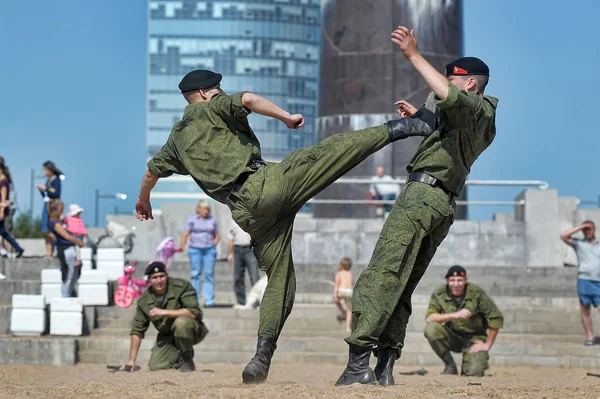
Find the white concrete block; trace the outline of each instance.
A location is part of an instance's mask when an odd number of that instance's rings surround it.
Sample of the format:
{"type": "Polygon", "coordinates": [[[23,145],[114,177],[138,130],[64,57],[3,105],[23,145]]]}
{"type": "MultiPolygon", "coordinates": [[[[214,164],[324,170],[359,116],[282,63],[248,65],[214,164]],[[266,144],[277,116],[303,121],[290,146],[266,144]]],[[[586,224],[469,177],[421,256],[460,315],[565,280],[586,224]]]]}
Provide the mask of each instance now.
{"type": "Polygon", "coordinates": [[[100,305],[104,306],[108,305],[109,301],[108,292],[108,287],[107,282],[103,284],[89,284],[79,285],[78,294],[78,298],[82,300],[83,305],[87,306],[92,305],[100,305]]]}
{"type": "Polygon", "coordinates": [[[83,316],[82,312],[50,312],[50,335],[60,335],[77,336],[82,335],[83,316]]]}
{"type": "Polygon", "coordinates": [[[45,297],[42,295],[31,295],[13,294],[12,299],[12,309],[18,308],[23,309],[45,309],[45,297]]]}
{"type": "Polygon", "coordinates": [[[92,261],[90,260],[82,260],[82,270],[92,270],[92,261]]]}
{"type": "Polygon", "coordinates": [[[62,283],[62,277],[61,270],[59,269],[43,269],[41,272],[41,280],[42,284],[49,283],[62,283]]]}
{"type": "Polygon", "coordinates": [[[106,272],[109,281],[113,281],[120,277],[124,275],[124,261],[97,261],[97,270],[101,270],[106,272]]]}
{"type": "Polygon", "coordinates": [[[62,312],[83,312],[83,304],[81,299],[77,298],[55,298],[50,301],[50,309],[51,313],[62,312]]]}
{"type": "Polygon", "coordinates": [[[46,312],[42,309],[18,309],[13,308],[11,312],[11,321],[10,330],[15,335],[40,335],[44,332],[46,323],[46,312]]]}
{"type": "Polygon", "coordinates": [[[41,295],[45,297],[46,299],[46,304],[50,303],[51,299],[56,298],[62,298],[62,285],[61,283],[57,284],[53,283],[54,284],[42,284],[41,289],[41,295]]]}
{"type": "Polygon", "coordinates": [[[80,259],[83,261],[91,261],[92,259],[92,248],[91,248],[83,247],[85,248],[80,248],[80,259]]]}
{"type": "Polygon", "coordinates": [[[110,261],[115,260],[124,262],[125,258],[124,249],[122,248],[97,248],[96,259],[98,261],[110,261]]]}
{"type": "Polygon", "coordinates": [[[79,285],[86,284],[106,284],[108,281],[108,276],[106,271],[102,270],[82,270],[81,275],[78,281],[79,285]]]}

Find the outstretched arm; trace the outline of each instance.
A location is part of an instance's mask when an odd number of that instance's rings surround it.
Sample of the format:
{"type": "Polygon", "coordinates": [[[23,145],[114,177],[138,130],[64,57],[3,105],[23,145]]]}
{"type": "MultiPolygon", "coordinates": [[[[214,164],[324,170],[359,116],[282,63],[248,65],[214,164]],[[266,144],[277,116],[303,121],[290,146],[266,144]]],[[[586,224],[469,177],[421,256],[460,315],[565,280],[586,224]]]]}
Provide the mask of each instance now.
{"type": "Polygon", "coordinates": [[[145,173],[141,183],[141,187],[136,204],[136,218],[141,221],[149,219],[153,219],[152,208],[150,202],[150,194],[153,188],[156,184],[159,178],[155,175],[148,169],[145,173]]]}
{"type": "Polygon", "coordinates": [[[414,30],[410,30],[403,26],[399,26],[392,34],[392,41],[400,47],[405,57],[423,77],[428,85],[440,100],[444,100],[448,97],[449,87],[449,83],[445,76],[436,70],[417,50],[417,42],[414,34],[414,30]]]}
{"type": "Polygon", "coordinates": [[[291,114],[285,111],[270,101],[258,95],[248,92],[243,94],[242,101],[243,106],[253,112],[279,120],[285,124],[289,129],[298,129],[304,125],[304,120],[302,114],[291,114]]]}
{"type": "Polygon", "coordinates": [[[574,244],[574,240],[570,237],[574,234],[582,230],[586,227],[588,227],[584,224],[582,224],[582,225],[571,228],[561,232],[560,236],[561,240],[567,244],[573,246],[574,244]]]}

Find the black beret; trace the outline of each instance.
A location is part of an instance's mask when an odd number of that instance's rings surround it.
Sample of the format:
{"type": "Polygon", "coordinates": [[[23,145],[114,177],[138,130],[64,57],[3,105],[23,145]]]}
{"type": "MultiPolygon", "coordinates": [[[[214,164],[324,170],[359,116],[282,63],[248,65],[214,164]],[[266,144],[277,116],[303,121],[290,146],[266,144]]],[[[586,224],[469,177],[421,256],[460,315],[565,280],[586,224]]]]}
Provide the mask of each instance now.
{"type": "Polygon", "coordinates": [[[446,76],[456,75],[459,76],[476,75],[480,75],[489,76],[489,69],[487,65],[481,60],[477,58],[473,57],[466,57],[455,60],[451,63],[446,65],[446,76]]]}
{"type": "Polygon", "coordinates": [[[153,274],[158,273],[162,273],[160,272],[166,273],[167,269],[164,263],[160,262],[156,261],[158,262],[153,262],[148,265],[145,271],[145,275],[150,276],[153,274]]]}
{"type": "Polygon", "coordinates": [[[458,265],[453,265],[455,266],[450,267],[445,277],[445,278],[452,277],[467,277],[466,271],[463,267],[458,265]]]}
{"type": "Polygon", "coordinates": [[[222,78],[222,75],[208,70],[194,70],[185,75],[178,86],[181,92],[185,92],[211,88],[219,84],[222,78]]]}

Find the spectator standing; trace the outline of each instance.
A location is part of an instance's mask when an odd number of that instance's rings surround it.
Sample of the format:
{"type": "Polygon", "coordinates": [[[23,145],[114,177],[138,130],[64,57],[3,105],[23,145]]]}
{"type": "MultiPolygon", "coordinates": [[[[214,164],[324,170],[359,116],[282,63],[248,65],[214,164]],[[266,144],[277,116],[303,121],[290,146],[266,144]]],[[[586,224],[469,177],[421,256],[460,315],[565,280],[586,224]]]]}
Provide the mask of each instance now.
{"type": "Polygon", "coordinates": [[[334,300],[340,312],[339,320],[345,320],[346,324],[346,332],[351,332],[352,310],[352,299],[354,283],[353,273],[350,270],[352,266],[351,258],[345,257],[340,260],[338,267],[339,271],[336,273],[334,289],[334,300]]]}
{"type": "Polygon", "coordinates": [[[567,244],[573,247],[576,253],[578,261],[578,270],[577,289],[579,298],[582,323],[587,336],[584,345],[593,345],[596,343],[593,331],[593,327],[591,315],[591,307],[592,305],[600,311],[600,243],[595,236],[595,226],[594,222],[590,220],[586,220],[579,226],[564,231],[560,234],[560,238],[567,244]],[[582,239],[575,239],[570,236],[581,231],[585,237],[582,239]]]}
{"type": "Polygon", "coordinates": [[[46,241],[46,258],[50,259],[53,253],[54,241],[51,236],[51,232],[49,229],[48,204],[51,199],[60,199],[61,195],[61,182],[60,177],[62,173],[55,165],[52,161],[46,161],[43,165],[43,172],[47,179],[46,184],[38,184],[37,187],[41,194],[44,202],[42,210],[41,222],[42,226],[42,232],[46,241]]]}
{"type": "Polygon", "coordinates": [[[237,305],[246,305],[246,300],[245,273],[247,269],[252,287],[259,279],[259,271],[258,262],[251,248],[251,236],[243,230],[232,220],[232,226],[228,234],[229,243],[228,246],[228,254],[227,259],[229,263],[234,263],[234,291],[236,295],[237,305]]]}
{"type": "Polygon", "coordinates": [[[62,284],[62,297],[72,297],[74,286],[78,277],[76,269],[76,246],[83,247],[84,245],[83,241],[76,238],[67,231],[66,226],[61,220],[64,210],[64,205],[60,199],[52,199],[48,204],[49,230],[56,238],[57,253],[61,264],[62,284]]]}
{"type": "MultiPolygon", "coordinates": [[[[395,181],[393,177],[389,175],[385,175],[383,166],[379,166],[376,170],[376,175],[371,178],[373,182],[370,187],[370,194],[377,200],[395,201],[399,193],[399,186],[395,181]]],[[[387,217],[387,214],[391,211],[393,204],[386,204],[382,207],[378,207],[378,216],[383,216],[387,217]],[[380,211],[384,209],[385,215],[380,211]]]]}
{"type": "Polygon", "coordinates": [[[6,166],[2,163],[0,166],[0,236],[15,250],[17,258],[21,257],[24,251],[19,245],[17,241],[15,240],[7,229],[7,225],[9,226],[5,219],[10,216],[10,201],[9,203],[11,180],[10,175],[6,171],[6,166]]]}
{"type": "Polygon", "coordinates": [[[204,307],[210,307],[214,306],[214,268],[216,260],[216,245],[219,243],[220,237],[216,220],[210,214],[210,204],[204,200],[200,200],[196,207],[196,214],[189,217],[185,225],[180,244],[180,249],[184,249],[189,237],[189,250],[188,252],[191,265],[191,283],[196,292],[200,302],[200,281],[202,273],[204,278],[203,290],[204,302],[204,307]]]}
{"type": "MultiPolygon", "coordinates": [[[[66,226],[68,232],[78,239],[86,242],[88,238],[88,233],[82,218],[81,217],[81,213],[85,210],[77,204],[71,204],[69,207],[69,215],[65,219],[66,226]]],[[[76,266],[80,266],[82,265],[80,249],[76,246],[76,266]]]]}

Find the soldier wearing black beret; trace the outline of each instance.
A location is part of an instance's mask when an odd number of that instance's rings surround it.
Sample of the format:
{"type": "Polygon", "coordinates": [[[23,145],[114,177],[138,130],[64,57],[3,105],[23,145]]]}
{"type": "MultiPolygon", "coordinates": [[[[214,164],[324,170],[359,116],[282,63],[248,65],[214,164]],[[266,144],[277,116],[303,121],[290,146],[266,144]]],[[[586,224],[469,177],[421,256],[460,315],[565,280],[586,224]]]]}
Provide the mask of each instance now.
{"type": "Polygon", "coordinates": [[[185,75],[178,86],[182,93],[186,93],[195,91],[200,90],[205,90],[217,87],[221,81],[222,77],[221,73],[217,73],[207,70],[194,70],[185,75]]]}
{"type": "Polygon", "coordinates": [[[404,100],[396,102],[401,119],[389,122],[395,128],[429,130],[407,167],[408,176],[406,184],[384,225],[369,264],[356,283],[353,298],[353,317],[352,334],[345,340],[349,345],[348,364],[336,384],[341,385],[377,382],[381,385],[394,385],[393,366],[402,353],[410,311],[411,295],[426,270],[438,247],[444,240],[454,220],[456,209],[455,198],[460,195],[465,182],[475,162],[492,142],[496,134],[495,116],[498,99],[483,94],[489,78],[489,69],[483,61],[472,57],[461,58],[449,63],[443,74],[432,66],[418,50],[415,32],[400,25],[391,35],[392,42],[396,44],[406,60],[421,76],[431,91],[423,107],[418,109],[404,100]],[[372,352],[378,359],[374,370],[370,369],[369,362],[372,352]]]}
{"type": "Polygon", "coordinates": [[[468,281],[466,269],[458,264],[449,268],[445,276],[446,284],[439,286],[432,294],[426,314],[427,323],[424,334],[434,351],[444,363],[445,367],[442,374],[458,374],[458,368],[450,352],[458,352],[463,354],[461,374],[467,376],[483,376],[488,366],[489,352],[496,339],[499,329],[503,327],[503,316],[492,299],[487,295],[483,289],[468,281]]]}
{"type": "Polygon", "coordinates": [[[193,346],[203,340],[208,332],[202,320],[203,315],[198,305],[196,293],[190,283],[185,280],[168,276],[165,264],[161,262],[151,262],[145,270],[145,274],[148,278],[150,286],[137,301],[137,308],[132,322],[130,354],[129,362],[120,368],[134,370],[137,357],[141,342],[151,322],[158,332],[156,344],[152,350],[149,365],[150,371],[177,368],[182,372],[189,372],[195,370],[193,346]]]}

